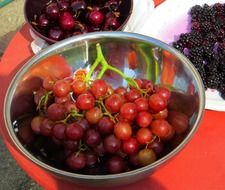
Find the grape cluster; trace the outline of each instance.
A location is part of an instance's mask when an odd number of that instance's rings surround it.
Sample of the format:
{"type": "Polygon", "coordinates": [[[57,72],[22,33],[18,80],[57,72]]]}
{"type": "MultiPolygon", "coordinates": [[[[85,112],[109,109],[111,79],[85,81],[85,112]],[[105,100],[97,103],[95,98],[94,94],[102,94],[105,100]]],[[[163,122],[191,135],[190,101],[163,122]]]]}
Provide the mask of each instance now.
{"type": "Polygon", "coordinates": [[[43,8],[38,15],[35,15],[33,20],[31,23],[40,33],[49,38],[56,41],[62,40],[62,39],[76,35],[89,32],[101,31],[116,30],[120,27],[124,19],[123,20],[124,15],[121,16],[120,12],[122,0],[95,1],[91,0],[49,0],[43,8]]]}
{"type": "Polygon", "coordinates": [[[224,92],[225,86],[225,70],[222,68],[225,68],[225,64],[224,60],[225,54],[225,8],[225,4],[217,3],[210,6],[206,4],[202,6],[198,5],[192,7],[189,13],[191,17],[190,32],[185,33],[180,35],[179,39],[173,43],[173,47],[174,47],[186,55],[194,65],[199,72],[203,81],[205,88],[217,89],[221,93],[221,97],[224,98],[225,96],[224,92]]]}
{"type": "MultiPolygon", "coordinates": [[[[45,139],[43,144],[43,140],[25,143],[28,148],[30,143],[31,145],[38,148],[30,150],[34,153],[40,152],[47,162],[54,162],[54,166],[59,167],[56,163],[63,165],[62,169],[85,174],[110,174],[119,173],[145,166],[154,162],[166,154],[174,148],[173,144],[178,136],[181,141],[189,127],[189,117],[192,115],[187,115],[182,112],[172,108],[169,104],[172,99],[172,93],[168,88],[155,84],[150,80],[139,78],[130,78],[116,68],[108,64],[103,56],[100,45],[97,43],[97,56],[96,61],[92,65],[89,71],[81,69],[76,71],[73,76],[64,78],[47,77],[43,79],[42,85],[39,90],[34,92],[34,101],[37,108],[36,112],[28,122],[32,131],[36,135],[36,139],[45,139]],[[127,82],[127,86],[121,86],[114,88],[102,79],[104,72],[108,69],[115,72],[124,78],[127,82]],[[91,78],[93,72],[101,63],[102,67],[95,79],[91,78]]],[[[20,127],[18,135],[21,139],[23,127],[20,127]]],[[[29,135],[26,133],[23,138],[26,140],[29,135]]]]}

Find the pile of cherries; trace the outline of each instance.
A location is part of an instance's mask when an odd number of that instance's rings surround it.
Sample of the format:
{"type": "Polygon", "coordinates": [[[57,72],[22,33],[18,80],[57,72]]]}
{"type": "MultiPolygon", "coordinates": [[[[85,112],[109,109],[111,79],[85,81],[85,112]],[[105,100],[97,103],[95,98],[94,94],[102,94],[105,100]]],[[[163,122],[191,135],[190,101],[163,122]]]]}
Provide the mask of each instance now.
{"type": "MultiPolygon", "coordinates": [[[[33,132],[39,137],[43,137],[47,139],[48,143],[53,142],[54,146],[63,153],[61,160],[64,165],[64,169],[78,173],[89,174],[113,174],[128,171],[151,164],[171,150],[171,142],[174,138],[182,136],[189,129],[189,117],[183,113],[169,109],[168,105],[171,97],[171,92],[168,88],[153,84],[150,80],[138,78],[134,79],[127,76],[118,69],[108,64],[103,56],[100,45],[97,43],[97,59],[88,71],[82,69],[75,72],[74,76],[61,79],[50,77],[45,78],[42,85],[39,90],[34,92],[34,100],[37,106],[37,111],[36,115],[32,117],[30,126],[33,132]],[[126,80],[128,85],[114,88],[109,84],[105,82],[102,78],[106,70],[114,71],[126,80]],[[95,70],[101,63],[102,69],[94,80],[92,77],[95,70]]],[[[62,154],[54,150],[54,155],[62,154]]],[[[44,147],[45,151],[46,157],[48,147],[44,147]]]]}
{"type": "Polygon", "coordinates": [[[102,31],[117,30],[121,26],[120,13],[121,0],[102,0],[98,1],[86,0],[49,0],[43,8],[38,15],[35,15],[34,19],[31,23],[40,33],[49,38],[55,41],[58,41],[72,36],[89,32],[102,31]]]}

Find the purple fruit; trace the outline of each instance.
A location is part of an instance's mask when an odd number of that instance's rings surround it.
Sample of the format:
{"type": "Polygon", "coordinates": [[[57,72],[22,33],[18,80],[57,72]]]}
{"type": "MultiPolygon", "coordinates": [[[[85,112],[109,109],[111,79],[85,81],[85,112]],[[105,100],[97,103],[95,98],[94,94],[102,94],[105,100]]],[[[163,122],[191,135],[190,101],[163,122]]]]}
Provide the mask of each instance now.
{"type": "Polygon", "coordinates": [[[69,12],[63,12],[60,17],[59,20],[60,27],[65,30],[69,30],[73,29],[74,25],[75,27],[75,22],[73,17],[71,13],[69,12]]]}
{"type": "Polygon", "coordinates": [[[60,12],[59,8],[56,3],[51,3],[48,5],[47,6],[45,11],[48,16],[52,19],[54,20],[59,18],[60,14],[60,12]]]}
{"type": "Polygon", "coordinates": [[[52,28],[54,29],[50,29],[48,35],[49,38],[53,40],[59,41],[59,40],[63,39],[63,35],[64,37],[63,32],[61,29],[57,28],[52,28]]]}

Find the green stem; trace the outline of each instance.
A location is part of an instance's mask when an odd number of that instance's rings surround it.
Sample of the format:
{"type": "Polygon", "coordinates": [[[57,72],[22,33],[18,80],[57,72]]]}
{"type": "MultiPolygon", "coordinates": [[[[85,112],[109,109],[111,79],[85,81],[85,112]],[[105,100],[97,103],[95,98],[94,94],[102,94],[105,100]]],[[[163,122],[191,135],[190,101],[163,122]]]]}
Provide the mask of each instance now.
{"type": "Polygon", "coordinates": [[[91,67],[88,73],[85,78],[85,81],[88,81],[86,82],[90,81],[91,77],[91,76],[95,70],[96,68],[99,64],[101,60],[100,60],[98,56],[97,57],[94,63],[91,67]]]}

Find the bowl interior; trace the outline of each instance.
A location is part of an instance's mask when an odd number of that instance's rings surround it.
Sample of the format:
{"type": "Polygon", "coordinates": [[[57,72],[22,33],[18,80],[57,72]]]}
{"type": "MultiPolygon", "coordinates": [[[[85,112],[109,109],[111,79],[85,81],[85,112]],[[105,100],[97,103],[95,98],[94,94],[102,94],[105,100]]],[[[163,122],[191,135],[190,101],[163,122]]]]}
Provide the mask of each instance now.
{"type": "MultiPolygon", "coordinates": [[[[45,35],[36,27],[35,28],[33,24],[31,24],[34,20],[35,17],[40,14],[40,13],[49,1],[50,0],[37,0],[39,1],[33,0],[26,0],[24,6],[24,16],[26,21],[30,26],[32,30],[36,35],[50,43],[54,43],[58,41],[49,38],[45,35]]],[[[119,21],[121,24],[119,28],[117,30],[119,31],[123,29],[128,21],[132,12],[133,6],[133,0],[125,0],[127,1],[122,1],[122,2],[119,9],[120,14],[119,21]]]]}
{"type": "MultiPolygon", "coordinates": [[[[26,125],[30,126],[30,116],[36,113],[33,97],[33,93],[39,89],[44,78],[48,76],[65,76],[72,72],[82,68],[89,69],[96,57],[96,51],[95,47],[97,43],[100,43],[103,53],[110,64],[118,68],[124,73],[131,77],[148,79],[167,86],[172,90],[172,96],[170,105],[170,109],[176,110],[184,113],[190,117],[190,128],[174,146],[162,157],[154,163],[148,166],[130,172],[113,175],[112,178],[123,177],[128,177],[141,173],[147,175],[155,168],[163,163],[176,154],[190,139],[198,127],[204,110],[204,89],[200,78],[197,72],[188,60],[178,52],[167,45],[157,40],[148,37],[135,34],[120,32],[102,32],[83,35],[62,41],[49,47],[30,60],[17,74],[12,82],[5,100],[5,118],[6,126],[12,139],[18,148],[30,159],[42,167],[58,174],[73,177],[75,176],[79,178],[81,176],[87,180],[93,178],[75,174],[64,170],[64,166],[59,166],[57,162],[48,162],[41,153],[42,141],[37,141],[37,137],[33,135],[25,142],[18,137],[18,131],[24,127],[21,133],[26,135],[32,133],[26,129],[26,125]]],[[[104,80],[111,84],[113,87],[126,86],[126,82],[118,75],[108,71],[104,76],[104,80]]],[[[110,175],[104,175],[98,179],[105,179],[110,175]]],[[[94,176],[95,179],[99,178],[94,176]]]]}

